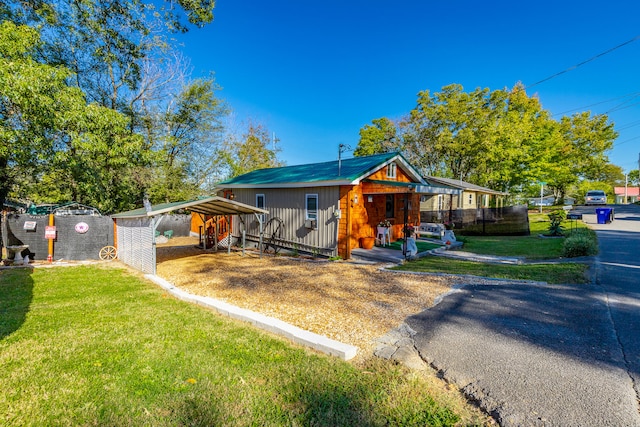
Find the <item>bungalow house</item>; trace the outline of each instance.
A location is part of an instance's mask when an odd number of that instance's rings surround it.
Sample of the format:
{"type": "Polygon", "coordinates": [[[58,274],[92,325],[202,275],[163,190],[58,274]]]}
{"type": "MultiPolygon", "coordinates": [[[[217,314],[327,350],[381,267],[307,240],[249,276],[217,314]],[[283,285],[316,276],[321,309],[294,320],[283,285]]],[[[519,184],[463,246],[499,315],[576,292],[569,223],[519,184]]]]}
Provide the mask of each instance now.
{"type": "Polygon", "coordinates": [[[634,203],[640,200],[639,196],[640,192],[640,187],[614,187],[615,199],[615,203],[617,204],[634,203]]]}
{"type": "Polygon", "coordinates": [[[469,183],[461,180],[429,176],[425,179],[434,185],[444,186],[459,190],[455,195],[451,193],[448,197],[441,194],[425,195],[421,198],[421,211],[440,212],[458,209],[473,209],[493,207],[503,207],[505,198],[509,194],[488,188],[469,183]]]}
{"type": "MultiPolygon", "coordinates": [[[[438,192],[445,194],[456,191],[449,188],[434,186],[426,182],[418,171],[399,153],[385,153],[375,155],[318,163],[258,170],[218,183],[218,195],[268,210],[262,219],[265,239],[274,241],[281,246],[331,256],[338,255],[346,259],[350,258],[351,250],[359,246],[363,238],[376,237],[378,224],[385,223],[388,227],[388,238],[393,241],[403,237],[404,224],[418,224],[420,220],[420,194],[438,192]]],[[[244,223],[235,218],[232,228],[235,236],[244,231],[247,239],[257,241],[261,222],[256,220],[244,223]]]]}

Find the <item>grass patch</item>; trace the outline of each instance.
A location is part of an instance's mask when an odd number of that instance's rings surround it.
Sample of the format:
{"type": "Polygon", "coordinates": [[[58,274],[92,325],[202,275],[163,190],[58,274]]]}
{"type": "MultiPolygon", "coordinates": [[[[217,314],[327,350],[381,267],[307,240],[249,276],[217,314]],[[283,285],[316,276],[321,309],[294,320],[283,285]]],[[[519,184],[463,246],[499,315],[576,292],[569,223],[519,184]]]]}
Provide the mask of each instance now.
{"type": "Polygon", "coordinates": [[[580,284],[589,282],[587,265],[574,263],[552,264],[539,264],[511,265],[479,263],[432,256],[428,256],[414,261],[410,261],[393,269],[404,271],[448,273],[453,274],[466,274],[487,277],[515,280],[526,280],[541,281],[558,284],[565,283],[580,284]]]}
{"type": "Polygon", "coordinates": [[[16,269],[0,271],[0,416],[0,424],[9,426],[70,425],[125,425],[129,426],[220,425],[328,425],[336,426],[417,425],[443,426],[481,423],[466,411],[461,415],[444,402],[443,393],[427,394],[428,382],[389,362],[374,359],[361,367],[303,349],[194,305],[175,300],[160,289],[120,269],[89,267],[70,267],[53,269],[16,269]]]}
{"type": "MultiPolygon", "coordinates": [[[[395,268],[402,271],[434,272],[456,274],[466,274],[487,277],[515,280],[525,280],[542,281],[550,283],[573,283],[577,284],[589,282],[587,265],[575,263],[549,264],[526,264],[520,265],[498,264],[489,264],[438,257],[426,257],[418,260],[408,262],[395,268]]],[[[521,257],[534,260],[540,260],[558,258],[572,252],[577,253],[581,247],[570,252],[565,246],[566,238],[545,238],[538,236],[547,232],[550,225],[549,217],[545,214],[529,213],[531,236],[461,236],[459,240],[464,242],[463,250],[477,254],[516,257],[521,257]]],[[[562,225],[566,235],[587,236],[595,241],[595,234],[580,221],[564,221],[562,225]]]]}
{"type": "MultiPolygon", "coordinates": [[[[550,222],[547,215],[530,213],[529,218],[531,235],[527,236],[463,236],[459,239],[464,242],[464,250],[470,252],[486,255],[508,256],[521,257],[534,260],[559,258],[563,256],[563,246],[565,239],[561,237],[557,238],[545,238],[539,236],[548,232],[550,222]]],[[[562,221],[562,226],[565,230],[569,235],[572,229],[588,229],[582,221],[567,221],[562,221]]]]}

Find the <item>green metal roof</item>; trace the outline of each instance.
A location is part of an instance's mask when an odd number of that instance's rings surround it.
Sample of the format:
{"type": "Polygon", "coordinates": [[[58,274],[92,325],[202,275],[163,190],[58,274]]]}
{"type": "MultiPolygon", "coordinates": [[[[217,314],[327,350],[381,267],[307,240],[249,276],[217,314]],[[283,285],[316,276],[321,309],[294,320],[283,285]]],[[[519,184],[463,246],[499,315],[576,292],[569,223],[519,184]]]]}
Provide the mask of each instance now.
{"type": "Polygon", "coordinates": [[[340,167],[338,160],[327,162],[256,170],[218,183],[217,187],[241,185],[277,185],[296,184],[303,183],[307,184],[336,183],[351,183],[375,171],[382,165],[397,157],[410,169],[409,173],[415,175],[417,180],[421,180],[420,176],[404,158],[398,153],[393,152],[374,155],[350,158],[341,160],[340,167]]]}

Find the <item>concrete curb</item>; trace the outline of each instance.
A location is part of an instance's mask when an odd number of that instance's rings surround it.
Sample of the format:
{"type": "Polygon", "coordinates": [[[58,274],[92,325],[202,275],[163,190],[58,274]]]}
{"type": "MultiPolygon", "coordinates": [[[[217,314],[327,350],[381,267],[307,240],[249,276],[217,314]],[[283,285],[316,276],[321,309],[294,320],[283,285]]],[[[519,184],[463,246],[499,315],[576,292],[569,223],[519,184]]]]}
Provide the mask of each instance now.
{"type": "Polygon", "coordinates": [[[154,275],[148,274],[143,276],[158,285],[177,298],[184,301],[200,305],[232,318],[248,322],[257,327],[284,337],[298,344],[303,345],[344,360],[350,360],[356,356],[358,348],[354,346],[339,342],[324,336],[313,333],[294,326],[275,318],[270,317],[217,300],[213,298],[193,295],[177,287],[164,279],[154,275]]]}

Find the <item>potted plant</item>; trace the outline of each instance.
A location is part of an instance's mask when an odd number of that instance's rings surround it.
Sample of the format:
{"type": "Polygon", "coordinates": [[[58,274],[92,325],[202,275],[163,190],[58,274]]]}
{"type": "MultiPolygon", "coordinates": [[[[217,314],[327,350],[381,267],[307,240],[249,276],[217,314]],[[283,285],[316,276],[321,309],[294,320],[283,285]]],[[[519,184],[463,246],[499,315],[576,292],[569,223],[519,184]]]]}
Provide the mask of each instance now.
{"type": "Polygon", "coordinates": [[[360,246],[361,248],[369,250],[373,248],[375,244],[375,238],[371,236],[365,236],[367,237],[362,237],[358,240],[360,240],[360,246]]]}

